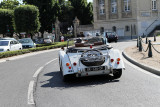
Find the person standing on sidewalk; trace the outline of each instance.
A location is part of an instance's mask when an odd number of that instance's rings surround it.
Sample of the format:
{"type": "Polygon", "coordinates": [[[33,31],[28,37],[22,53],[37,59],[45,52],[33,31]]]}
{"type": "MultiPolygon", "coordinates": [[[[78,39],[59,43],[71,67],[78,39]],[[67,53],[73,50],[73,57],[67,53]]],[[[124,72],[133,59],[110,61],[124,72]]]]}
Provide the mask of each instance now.
{"type": "Polygon", "coordinates": [[[64,42],[64,36],[61,36],[61,42],[64,42]]]}

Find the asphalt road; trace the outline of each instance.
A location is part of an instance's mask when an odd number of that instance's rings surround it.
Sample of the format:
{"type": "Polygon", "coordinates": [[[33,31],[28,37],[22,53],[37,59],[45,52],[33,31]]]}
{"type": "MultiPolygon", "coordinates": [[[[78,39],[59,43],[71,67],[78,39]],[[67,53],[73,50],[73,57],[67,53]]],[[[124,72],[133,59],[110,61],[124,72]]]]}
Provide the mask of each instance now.
{"type": "MultiPolygon", "coordinates": [[[[124,70],[121,78],[116,80],[110,80],[110,77],[102,76],[89,77],[85,78],[81,78],[65,83],[62,81],[62,77],[59,71],[58,59],[58,51],[51,51],[46,53],[46,52],[32,56],[27,57],[15,60],[12,60],[0,63],[0,107],[28,107],[32,106],[41,107],[149,107],[153,106],[155,107],[159,107],[160,103],[160,86],[159,77],[142,70],[125,61],[126,70],[124,70]],[[31,81],[36,81],[34,85],[33,96],[34,101],[35,105],[28,104],[28,95],[29,85],[31,81]],[[37,78],[34,78],[35,72],[39,71],[42,67],[41,72],[37,78]]],[[[124,40],[126,41],[122,41],[115,43],[110,43],[114,48],[118,48],[121,52],[126,47],[130,45],[136,44],[136,41],[124,40]]]]}

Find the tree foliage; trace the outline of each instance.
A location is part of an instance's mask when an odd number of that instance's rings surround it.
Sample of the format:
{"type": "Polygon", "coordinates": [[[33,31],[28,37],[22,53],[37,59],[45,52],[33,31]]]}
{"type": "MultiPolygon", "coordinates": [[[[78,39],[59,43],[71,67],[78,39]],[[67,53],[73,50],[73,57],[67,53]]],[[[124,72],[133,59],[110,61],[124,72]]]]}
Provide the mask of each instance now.
{"type": "Polygon", "coordinates": [[[91,2],[89,3],[88,3],[87,7],[85,9],[84,16],[88,18],[85,18],[83,22],[85,23],[83,24],[91,24],[93,20],[93,6],[91,2]]]}
{"type": "Polygon", "coordinates": [[[82,25],[88,24],[92,24],[91,23],[93,19],[93,16],[92,9],[93,11],[92,7],[92,3],[89,3],[88,5],[87,0],[68,0],[72,2],[71,3],[74,9],[74,16],[77,16],[80,21],[82,25]]]}
{"type": "Polygon", "coordinates": [[[92,7],[92,3],[87,4],[87,0],[67,0],[69,1],[63,0],[23,0],[25,4],[29,4],[37,6],[39,10],[40,14],[39,19],[40,17],[41,26],[40,31],[43,33],[45,31],[51,32],[52,24],[54,24],[57,16],[60,22],[64,22],[69,24],[72,25],[72,22],[76,16],[77,16],[81,23],[82,24],[91,24],[93,19],[92,7]]]}
{"type": "Polygon", "coordinates": [[[19,5],[20,5],[19,1],[15,0],[3,0],[0,4],[0,8],[5,9],[11,9],[12,10],[19,5]]]}
{"type": "Polygon", "coordinates": [[[20,6],[15,8],[14,13],[14,20],[15,28],[17,32],[22,32],[31,33],[38,32],[40,28],[40,24],[38,16],[39,16],[39,11],[37,7],[32,5],[22,5],[20,6]]]}
{"type": "Polygon", "coordinates": [[[8,33],[13,34],[13,25],[12,27],[13,23],[12,24],[13,20],[12,22],[13,19],[13,10],[1,9],[0,10],[0,34],[4,34],[8,33]]]}
{"type": "Polygon", "coordinates": [[[40,14],[39,19],[40,17],[41,26],[40,30],[43,34],[44,31],[49,31],[50,33],[52,24],[52,22],[53,24],[56,18],[55,14],[58,14],[59,8],[56,4],[56,0],[23,0],[25,4],[29,4],[37,6],[39,10],[40,14]],[[53,7],[54,5],[54,9],[53,7]]]}
{"type": "Polygon", "coordinates": [[[58,16],[59,20],[62,22],[69,22],[71,24],[73,20],[74,16],[73,11],[73,6],[72,6],[70,1],[65,1],[65,3],[61,4],[60,7],[61,10],[59,15],[58,16]]]}

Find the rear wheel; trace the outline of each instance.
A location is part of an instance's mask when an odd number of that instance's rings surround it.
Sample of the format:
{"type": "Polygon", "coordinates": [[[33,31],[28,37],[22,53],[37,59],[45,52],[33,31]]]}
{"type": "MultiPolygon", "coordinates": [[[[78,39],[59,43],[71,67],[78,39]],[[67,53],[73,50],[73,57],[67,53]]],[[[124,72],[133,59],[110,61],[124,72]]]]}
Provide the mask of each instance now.
{"type": "Polygon", "coordinates": [[[122,69],[117,69],[113,71],[114,80],[115,79],[117,79],[121,77],[122,73],[122,69]]]}

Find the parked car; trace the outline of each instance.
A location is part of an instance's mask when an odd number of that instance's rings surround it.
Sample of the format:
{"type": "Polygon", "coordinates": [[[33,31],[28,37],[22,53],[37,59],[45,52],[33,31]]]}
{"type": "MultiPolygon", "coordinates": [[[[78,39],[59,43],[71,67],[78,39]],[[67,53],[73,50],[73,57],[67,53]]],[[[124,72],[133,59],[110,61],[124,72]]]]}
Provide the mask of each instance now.
{"type": "Polygon", "coordinates": [[[39,37],[39,38],[34,39],[33,42],[37,44],[44,44],[44,39],[39,37]]]}
{"type": "Polygon", "coordinates": [[[21,50],[22,48],[22,44],[20,43],[16,40],[0,40],[0,52],[11,51],[17,50],[21,50]]]}
{"type": "Polygon", "coordinates": [[[106,32],[104,33],[106,37],[108,40],[108,42],[112,42],[113,41],[117,42],[118,40],[118,35],[114,32],[106,32]]]}
{"type": "Polygon", "coordinates": [[[66,81],[71,78],[69,77],[71,76],[80,77],[98,75],[107,75],[112,74],[114,78],[115,79],[120,78],[122,74],[122,70],[125,69],[124,62],[123,64],[123,59],[119,50],[115,49],[114,49],[108,44],[107,39],[107,38],[100,36],[96,37],[89,37],[76,39],[75,44],[75,46],[69,47],[66,48],[68,49],[61,48],[63,49],[59,51],[59,66],[63,76],[63,80],[66,81]]]}
{"type": "Polygon", "coordinates": [[[44,43],[52,43],[52,40],[48,38],[44,38],[44,43]]]}
{"type": "Polygon", "coordinates": [[[36,46],[36,45],[32,40],[31,38],[22,38],[24,39],[20,39],[19,41],[22,45],[23,48],[35,48],[36,46]]]}
{"type": "Polygon", "coordinates": [[[11,38],[7,37],[5,38],[0,38],[0,40],[13,40],[18,41],[14,38],[11,38]]]}

